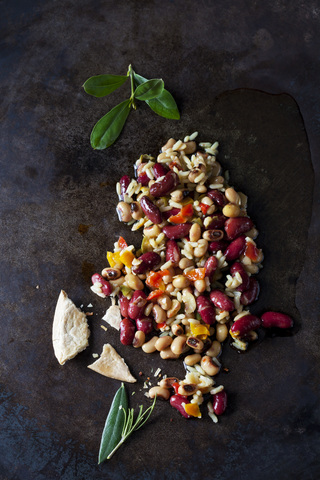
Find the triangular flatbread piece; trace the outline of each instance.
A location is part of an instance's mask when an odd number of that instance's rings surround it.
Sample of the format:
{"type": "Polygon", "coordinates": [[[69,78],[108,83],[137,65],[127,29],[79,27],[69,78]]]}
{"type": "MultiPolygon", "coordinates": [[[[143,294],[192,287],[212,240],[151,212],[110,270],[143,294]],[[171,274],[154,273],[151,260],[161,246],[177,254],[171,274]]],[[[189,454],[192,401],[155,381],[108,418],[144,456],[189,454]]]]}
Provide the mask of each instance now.
{"type": "Polygon", "coordinates": [[[101,319],[105,321],[110,324],[109,325],[118,330],[120,330],[120,323],[122,319],[120,311],[120,307],[116,305],[113,305],[108,308],[103,318],[101,319]]]}
{"type": "Polygon", "coordinates": [[[88,340],[90,333],[85,314],[79,310],[69,298],[65,291],[61,290],[56,307],[54,316],[52,332],[52,339],[55,356],[61,365],[73,358],[80,352],[84,350],[88,345],[88,340]]]}
{"type": "Polygon", "coordinates": [[[87,367],[107,377],[124,381],[131,383],[133,383],[137,381],[131,374],[128,367],[123,359],[110,344],[105,344],[100,358],[87,367]]]}

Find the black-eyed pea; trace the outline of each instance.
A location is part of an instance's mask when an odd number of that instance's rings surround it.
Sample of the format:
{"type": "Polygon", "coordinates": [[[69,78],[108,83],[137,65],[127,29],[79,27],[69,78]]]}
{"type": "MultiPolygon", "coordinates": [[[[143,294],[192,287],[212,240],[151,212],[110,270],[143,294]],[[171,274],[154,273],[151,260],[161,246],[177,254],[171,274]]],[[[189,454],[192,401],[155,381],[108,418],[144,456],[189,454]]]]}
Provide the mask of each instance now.
{"type": "Polygon", "coordinates": [[[183,191],[179,190],[176,190],[170,193],[171,197],[174,202],[180,202],[183,198],[183,191]]]}
{"type": "Polygon", "coordinates": [[[203,293],[206,289],[206,284],[205,280],[201,279],[202,280],[197,280],[194,282],[194,286],[199,293],[203,293]]]}
{"type": "Polygon", "coordinates": [[[218,374],[220,370],[220,368],[212,359],[209,355],[204,355],[201,360],[200,365],[205,372],[206,373],[210,376],[214,376],[218,374]]]}
{"type": "Polygon", "coordinates": [[[143,231],[144,235],[149,238],[154,238],[158,236],[161,232],[161,230],[158,225],[153,225],[149,227],[145,227],[143,231]]]}
{"type": "Polygon", "coordinates": [[[168,318],[172,318],[172,317],[176,316],[181,308],[181,304],[178,300],[174,299],[172,302],[172,306],[171,307],[167,312],[167,316],[168,318]]]}
{"type": "Polygon", "coordinates": [[[159,383],[159,386],[162,388],[171,389],[173,384],[179,382],[178,378],[174,377],[165,377],[167,378],[163,378],[159,383]]]}
{"type": "Polygon", "coordinates": [[[186,346],[187,342],[187,337],[183,335],[181,335],[176,337],[175,337],[172,343],[171,344],[171,351],[178,356],[182,354],[186,346]]]}
{"type": "Polygon", "coordinates": [[[171,346],[170,346],[165,349],[161,351],[160,352],[160,357],[165,360],[173,360],[179,358],[179,355],[175,354],[171,349],[171,346]]]}
{"type": "Polygon", "coordinates": [[[110,283],[114,288],[119,287],[125,282],[125,277],[123,276],[119,277],[118,279],[114,280],[109,280],[110,283]]]}
{"type": "Polygon", "coordinates": [[[122,201],[118,203],[117,207],[117,211],[119,219],[121,222],[125,222],[125,223],[129,222],[132,218],[130,206],[128,203],[122,201]]]}
{"type": "Polygon", "coordinates": [[[190,284],[190,280],[186,277],[183,275],[178,275],[174,277],[172,281],[173,286],[179,290],[181,290],[188,287],[190,284]]]}
{"type": "Polygon", "coordinates": [[[173,147],[175,145],[176,141],[174,138],[170,138],[164,146],[162,146],[161,151],[164,152],[168,149],[173,147]]]}
{"type": "Polygon", "coordinates": [[[168,400],[170,396],[170,392],[168,389],[160,387],[161,386],[153,386],[149,391],[149,397],[151,398],[155,398],[156,395],[158,399],[159,398],[163,400],[168,400]]]}
{"type": "Polygon", "coordinates": [[[194,153],[196,150],[196,142],[192,141],[189,141],[185,143],[186,147],[184,150],[184,153],[187,155],[194,153]]]}
{"type": "Polygon", "coordinates": [[[174,324],[171,326],[171,330],[172,332],[175,336],[179,336],[184,334],[184,330],[182,326],[179,324],[174,324]]]}
{"type": "Polygon", "coordinates": [[[216,337],[217,341],[221,343],[225,341],[228,335],[228,326],[227,328],[226,324],[217,324],[216,327],[216,337]]]}
{"type": "Polygon", "coordinates": [[[207,187],[204,185],[197,185],[196,187],[196,191],[199,193],[206,193],[207,191],[207,187]]]}
{"type": "Polygon", "coordinates": [[[173,279],[173,278],[171,274],[167,275],[164,275],[162,278],[163,282],[167,285],[167,284],[171,284],[173,279]]]}
{"type": "Polygon", "coordinates": [[[203,341],[196,337],[190,336],[189,336],[186,343],[187,343],[187,345],[194,349],[199,351],[203,350],[204,346],[204,345],[203,341]]]}
{"type": "MultiPolygon", "coordinates": [[[[190,229],[189,233],[189,237],[191,242],[197,242],[201,237],[201,228],[199,224],[194,222],[190,229]]],[[[185,266],[183,269],[186,268],[185,266]]],[[[192,264],[193,266],[193,261],[192,264]]],[[[180,267],[180,262],[179,265],[180,267]]],[[[182,268],[181,266],[180,268],[182,268]]]]}
{"type": "Polygon", "coordinates": [[[162,309],[166,311],[170,309],[172,305],[172,301],[170,297],[168,295],[164,294],[157,298],[157,302],[160,306],[162,309]]]}
{"type": "MultiPolygon", "coordinates": [[[[219,162],[215,161],[211,168],[211,173],[212,177],[215,177],[209,179],[209,183],[213,183],[212,180],[218,176],[219,176],[222,170],[221,164],[219,162]]],[[[223,177],[219,177],[222,178],[222,182],[221,181],[217,183],[222,183],[224,182],[224,181],[223,177]]]]}
{"type": "Polygon", "coordinates": [[[204,239],[200,239],[199,241],[198,239],[198,244],[196,248],[194,250],[194,256],[198,258],[204,256],[207,251],[208,247],[208,241],[204,239]]]}
{"type": "Polygon", "coordinates": [[[171,294],[175,289],[172,283],[168,283],[170,284],[167,284],[165,290],[167,294],[171,294]]]}
{"type": "Polygon", "coordinates": [[[172,344],[173,339],[170,335],[166,335],[166,336],[159,337],[155,344],[156,349],[159,351],[165,350],[167,348],[172,344]]]}
{"type": "Polygon", "coordinates": [[[138,348],[142,347],[145,342],[145,333],[142,331],[139,330],[135,332],[135,335],[132,344],[134,348],[138,348]]]}
{"type": "Polygon", "coordinates": [[[184,360],[185,364],[188,366],[192,366],[199,363],[201,360],[201,355],[199,354],[190,354],[192,355],[187,355],[184,360]]]}
{"type": "Polygon", "coordinates": [[[128,287],[134,290],[142,290],[144,289],[144,285],[142,281],[138,278],[138,276],[131,273],[130,273],[125,276],[125,281],[128,287]]]}
{"type": "MultiPolygon", "coordinates": [[[[215,340],[214,340],[209,348],[206,352],[206,355],[212,357],[217,357],[220,355],[221,351],[221,344],[219,341],[215,340]]],[[[218,329],[218,324],[217,327],[218,329]]]]}
{"type": "Polygon", "coordinates": [[[108,280],[114,280],[118,279],[121,275],[121,270],[117,268],[104,268],[101,273],[102,276],[108,280]]]}
{"type": "Polygon", "coordinates": [[[229,203],[223,207],[222,212],[224,216],[231,218],[238,217],[240,214],[240,208],[239,206],[232,203],[229,203]]]}
{"type": "Polygon", "coordinates": [[[158,323],[162,323],[166,322],[167,318],[166,312],[160,307],[160,305],[155,304],[152,309],[153,316],[157,324],[158,323]]]}
{"type": "Polygon", "coordinates": [[[241,199],[239,195],[235,190],[233,187],[230,187],[225,190],[225,196],[230,203],[240,206],[241,204],[241,199]]]}
{"type": "MultiPolygon", "coordinates": [[[[224,184],[224,177],[220,175],[216,175],[215,177],[214,175],[209,179],[210,185],[215,185],[213,186],[224,184]]],[[[218,171],[217,165],[214,165],[218,171]]],[[[218,166],[221,168],[221,165],[218,166]]],[[[215,163],[217,163],[216,161],[215,163]]]]}
{"type": "Polygon", "coordinates": [[[140,204],[137,202],[135,201],[130,204],[130,209],[132,218],[136,220],[140,220],[142,218],[143,214],[140,204]]]}
{"type": "Polygon", "coordinates": [[[179,262],[179,267],[182,271],[183,270],[186,268],[193,267],[194,265],[194,261],[185,257],[183,257],[179,262]]]}
{"type": "Polygon", "coordinates": [[[178,393],[179,395],[188,396],[193,395],[198,389],[198,385],[196,384],[181,384],[178,389],[178,393]]]}
{"type": "Polygon", "coordinates": [[[145,353],[149,354],[155,352],[156,350],[155,344],[159,337],[155,336],[154,336],[147,342],[142,345],[142,349],[145,353]]]}

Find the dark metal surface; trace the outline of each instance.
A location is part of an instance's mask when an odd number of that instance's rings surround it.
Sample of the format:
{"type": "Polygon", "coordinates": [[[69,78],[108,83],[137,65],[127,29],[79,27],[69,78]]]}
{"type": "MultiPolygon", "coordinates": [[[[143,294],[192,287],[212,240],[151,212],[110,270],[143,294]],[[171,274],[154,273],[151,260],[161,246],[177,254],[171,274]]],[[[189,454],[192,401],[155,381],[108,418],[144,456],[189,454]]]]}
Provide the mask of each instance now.
{"type": "Polygon", "coordinates": [[[319,149],[319,2],[257,1],[167,1],[161,2],[117,1],[21,1],[1,2],[0,87],[1,94],[0,175],[1,268],[0,407],[0,480],[156,479],[294,479],[311,480],[320,477],[319,404],[319,149]],[[109,463],[97,466],[97,456],[103,423],[119,382],[102,377],[86,368],[108,340],[125,358],[140,382],[128,388],[133,405],[146,404],[142,382],[159,366],[170,375],[178,366],[121,345],[116,332],[99,327],[107,304],[89,291],[90,275],[104,267],[104,255],[120,233],[138,246],[139,240],[124,226],[119,224],[115,212],[115,182],[124,172],[133,175],[132,164],[140,153],[155,153],[168,136],[181,137],[198,129],[201,140],[219,140],[221,164],[230,171],[232,184],[249,195],[249,212],[260,230],[258,242],[265,252],[264,268],[260,274],[261,296],[251,311],[259,313],[272,308],[292,315],[296,323],[293,336],[260,339],[257,345],[243,356],[226,347],[222,358],[231,373],[219,377],[230,393],[230,407],[217,426],[208,419],[186,421],[167,405],[159,402],[150,423],[134,435],[109,463]],[[131,115],[119,141],[105,152],[94,152],[89,145],[89,134],[96,119],[125,97],[126,85],[105,100],[86,96],[80,87],[90,75],[102,73],[126,74],[129,62],[145,77],[162,77],[177,100],[183,117],[178,123],[157,117],[143,105],[131,115]],[[51,328],[55,304],[62,287],[78,306],[92,304],[90,347],[61,368],[54,357],[51,342],[51,328]]]}

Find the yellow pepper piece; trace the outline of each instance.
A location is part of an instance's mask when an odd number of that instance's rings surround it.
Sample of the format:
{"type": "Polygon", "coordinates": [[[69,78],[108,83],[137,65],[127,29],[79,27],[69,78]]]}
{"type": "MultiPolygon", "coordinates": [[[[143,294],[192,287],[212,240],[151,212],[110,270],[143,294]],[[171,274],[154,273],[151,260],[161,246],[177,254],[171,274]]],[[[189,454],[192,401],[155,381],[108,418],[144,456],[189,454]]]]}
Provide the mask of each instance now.
{"type": "Polygon", "coordinates": [[[199,406],[198,404],[189,403],[184,405],[184,410],[185,408],[186,413],[192,416],[200,418],[202,417],[199,406]]]}
{"type": "Polygon", "coordinates": [[[123,263],[120,258],[120,252],[114,252],[108,251],[107,254],[107,259],[111,268],[115,267],[116,265],[120,265],[123,263]]]}
{"type": "Polygon", "coordinates": [[[192,198],[187,196],[188,197],[186,197],[181,201],[180,202],[184,207],[185,205],[193,203],[195,201],[192,198]]]}
{"type": "Polygon", "coordinates": [[[206,336],[210,335],[210,331],[209,330],[205,325],[200,324],[196,324],[190,323],[191,333],[196,336],[202,336],[202,335],[206,336]]]}
{"type": "Polygon", "coordinates": [[[120,252],[120,260],[125,266],[130,267],[132,266],[132,262],[135,258],[135,255],[129,250],[122,250],[124,251],[120,252]]]}

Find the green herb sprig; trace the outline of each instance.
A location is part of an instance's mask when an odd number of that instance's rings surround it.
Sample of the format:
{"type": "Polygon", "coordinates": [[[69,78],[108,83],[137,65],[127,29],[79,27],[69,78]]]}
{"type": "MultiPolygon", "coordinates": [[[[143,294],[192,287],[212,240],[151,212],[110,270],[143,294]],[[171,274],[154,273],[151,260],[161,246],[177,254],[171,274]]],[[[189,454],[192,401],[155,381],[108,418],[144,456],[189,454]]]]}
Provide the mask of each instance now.
{"type": "Polygon", "coordinates": [[[99,464],[106,460],[110,459],[112,456],[118,449],[134,431],[142,427],[148,420],[154,408],[156,401],[156,395],[151,406],[149,407],[143,412],[143,406],[140,405],[138,414],[136,420],[134,421],[134,408],[128,408],[128,398],[123,382],[121,386],[117,391],[112,402],[105,424],[101,439],[98,462],[99,464]]]}
{"type": "Polygon", "coordinates": [[[83,87],[86,93],[99,98],[108,95],[120,87],[130,78],[131,94],[129,98],[113,108],[96,123],[92,130],[90,138],[91,146],[95,149],[102,150],[112,145],[119,136],[125,124],[131,109],[136,109],[137,105],[136,101],[144,101],[157,114],[165,118],[178,120],[180,116],[179,110],[173,97],[164,87],[164,83],[162,79],[153,79],[149,80],[137,74],[130,65],[126,76],[118,75],[100,75],[91,77],[84,83],[83,87]]]}

